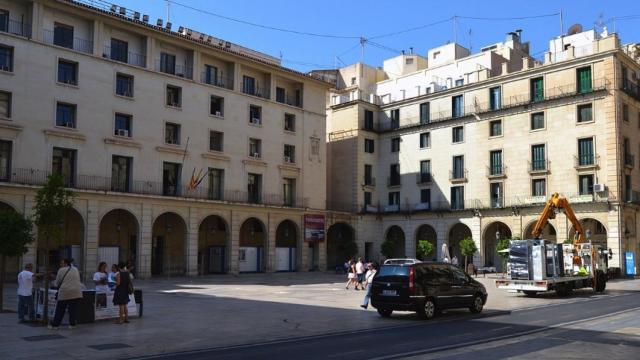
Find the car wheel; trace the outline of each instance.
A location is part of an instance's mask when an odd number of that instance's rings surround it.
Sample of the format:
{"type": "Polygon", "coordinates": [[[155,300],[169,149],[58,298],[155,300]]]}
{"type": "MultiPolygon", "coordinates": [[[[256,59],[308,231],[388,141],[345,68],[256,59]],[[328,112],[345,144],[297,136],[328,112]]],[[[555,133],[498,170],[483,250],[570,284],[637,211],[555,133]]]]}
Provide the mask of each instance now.
{"type": "Polygon", "coordinates": [[[437,315],[439,311],[436,306],[433,300],[429,298],[426,298],[422,306],[418,312],[420,316],[426,319],[431,319],[437,315]]]}
{"type": "Polygon", "coordinates": [[[393,311],[394,310],[388,309],[378,308],[377,311],[381,317],[385,317],[386,318],[390,317],[393,311]]]}
{"type": "Polygon", "coordinates": [[[484,302],[483,301],[482,297],[479,295],[475,295],[473,299],[473,302],[469,309],[472,313],[480,313],[483,309],[484,302]]]}
{"type": "Polygon", "coordinates": [[[525,290],[523,292],[526,296],[531,297],[535,297],[537,295],[537,291],[525,290]]]}

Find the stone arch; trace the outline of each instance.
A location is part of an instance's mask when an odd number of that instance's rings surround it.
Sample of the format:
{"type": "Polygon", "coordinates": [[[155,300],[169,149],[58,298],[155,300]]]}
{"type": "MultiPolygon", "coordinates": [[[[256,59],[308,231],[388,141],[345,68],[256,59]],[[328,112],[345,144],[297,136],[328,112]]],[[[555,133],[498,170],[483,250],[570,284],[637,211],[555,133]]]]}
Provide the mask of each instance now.
{"type": "Polygon", "coordinates": [[[402,258],[406,257],[405,236],[404,230],[400,226],[396,225],[391,225],[385,233],[385,241],[390,241],[394,244],[393,251],[390,258],[402,258]]]}
{"type": "Polygon", "coordinates": [[[104,260],[110,270],[112,264],[123,262],[131,264],[135,272],[138,258],[139,221],[135,215],[128,210],[116,208],[109,211],[99,220],[98,257],[98,264],[104,260]]]}
{"type": "Polygon", "coordinates": [[[298,244],[299,230],[297,225],[293,220],[285,219],[277,226],[275,243],[276,247],[276,257],[275,261],[276,271],[295,271],[297,267],[298,244]]]}
{"type": "Polygon", "coordinates": [[[151,271],[152,275],[184,275],[186,272],[186,261],[187,227],[184,218],[176,213],[172,212],[165,212],[154,219],[152,231],[152,240],[151,271]]]}
{"type": "Polygon", "coordinates": [[[198,274],[227,273],[228,269],[230,250],[231,246],[230,241],[230,234],[229,227],[224,218],[215,214],[204,217],[200,223],[198,233],[198,274]]]}
{"type": "Polygon", "coordinates": [[[497,251],[497,241],[504,239],[510,239],[512,236],[512,231],[508,225],[499,221],[495,221],[486,225],[483,233],[481,253],[483,260],[483,266],[488,267],[495,267],[497,272],[503,272],[503,262],[501,257],[497,251]]]}
{"type": "Polygon", "coordinates": [[[357,244],[355,244],[355,231],[349,224],[342,222],[337,222],[330,226],[327,232],[327,270],[334,270],[338,267],[341,269],[345,261],[353,257],[358,253],[357,244]],[[347,245],[353,242],[355,245],[355,253],[351,254],[348,247],[353,247],[353,245],[347,245]]]}
{"type": "Polygon", "coordinates": [[[268,246],[267,241],[267,232],[266,227],[262,221],[254,217],[250,217],[243,222],[240,229],[239,250],[239,272],[262,272],[266,271],[267,250],[268,246]]]}
{"type": "MultiPolygon", "coordinates": [[[[540,238],[555,243],[557,242],[557,235],[555,227],[551,223],[547,223],[543,229],[542,234],[541,232],[540,238]]],[[[523,239],[532,239],[533,235],[532,233],[534,228],[537,221],[532,221],[526,226],[523,239]]]]}
{"type": "Polygon", "coordinates": [[[431,225],[427,224],[421,224],[417,229],[415,233],[415,238],[416,250],[418,246],[420,240],[426,240],[430,242],[433,247],[433,251],[429,254],[423,260],[437,260],[438,250],[437,233],[431,225]]]}
{"type": "Polygon", "coordinates": [[[39,234],[37,246],[37,264],[44,266],[47,264],[49,270],[57,269],[60,261],[65,258],[72,258],[75,264],[79,269],[83,269],[84,261],[83,257],[85,241],[85,220],[79,211],[74,206],[65,212],[63,220],[60,225],[60,236],[54,239],[47,239],[43,234],[39,234]]]}
{"type": "MultiPolygon", "coordinates": [[[[603,223],[598,220],[594,218],[584,218],[579,220],[580,223],[585,233],[585,237],[587,237],[587,241],[591,241],[595,245],[599,245],[607,249],[607,237],[608,231],[606,227],[603,223]],[[591,236],[587,236],[588,233],[591,236]]],[[[573,226],[570,227],[568,240],[569,239],[573,240],[575,234],[575,230],[573,226]]]]}
{"type": "Polygon", "coordinates": [[[463,264],[464,258],[461,253],[459,244],[461,240],[468,237],[471,238],[472,236],[471,230],[466,224],[462,223],[455,223],[450,229],[448,233],[448,237],[447,242],[451,259],[455,256],[458,260],[459,264],[463,264]]]}

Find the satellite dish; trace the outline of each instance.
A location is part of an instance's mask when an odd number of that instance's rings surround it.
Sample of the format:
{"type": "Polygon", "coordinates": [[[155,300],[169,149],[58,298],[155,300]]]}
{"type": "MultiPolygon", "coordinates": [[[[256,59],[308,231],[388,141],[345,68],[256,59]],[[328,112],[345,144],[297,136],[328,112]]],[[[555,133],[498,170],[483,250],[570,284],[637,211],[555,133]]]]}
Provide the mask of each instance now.
{"type": "Polygon", "coordinates": [[[581,24],[577,23],[573,25],[568,29],[568,35],[572,35],[577,34],[583,31],[583,28],[581,24]]]}

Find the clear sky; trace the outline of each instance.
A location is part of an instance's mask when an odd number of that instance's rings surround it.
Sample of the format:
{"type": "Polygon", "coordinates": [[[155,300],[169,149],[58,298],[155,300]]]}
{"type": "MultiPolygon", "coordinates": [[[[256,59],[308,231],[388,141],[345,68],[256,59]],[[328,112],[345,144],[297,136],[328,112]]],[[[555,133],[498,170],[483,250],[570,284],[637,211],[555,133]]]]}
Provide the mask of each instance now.
{"type": "MultiPolygon", "coordinates": [[[[523,41],[531,41],[531,53],[540,59],[551,38],[560,35],[560,15],[527,19],[504,19],[562,13],[565,33],[572,24],[581,23],[584,29],[591,29],[598,23],[605,23],[610,32],[618,31],[623,43],[640,42],[640,0],[569,0],[563,1],[539,0],[535,1],[491,0],[479,1],[463,0],[453,1],[303,0],[176,0],[170,6],[170,17],[174,30],[182,25],[283,59],[283,65],[302,71],[339,66],[359,61],[362,55],[358,37],[373,38],[364,48],[364,62],[379,67],[384,59],[392,57],[400,50],[412,48],[419,54],[426,54],[427,50],[453,40],[456,35],[458,43],[477,52],[481,47],[504,40],[505,34],[516,29],[523,29],[523,41]],[[329,38],[301,35],[251,26],[190,9],[179,4],[213,13],[258,24],[304,32],[342,36],[355,38],[329,38]],[[396,35],[377,38],[374,37],[434,23],[444,21],[439,24],[396,35]],[[467,17],[488,18],[492,20],[471,19],[467,17]],[[461,17],[455,21],[447,20],[455,16],[461,17]]],[[[158,18],[167,19],[166,0],[106,0],[149,15],[152,23],[158,18]]]]}

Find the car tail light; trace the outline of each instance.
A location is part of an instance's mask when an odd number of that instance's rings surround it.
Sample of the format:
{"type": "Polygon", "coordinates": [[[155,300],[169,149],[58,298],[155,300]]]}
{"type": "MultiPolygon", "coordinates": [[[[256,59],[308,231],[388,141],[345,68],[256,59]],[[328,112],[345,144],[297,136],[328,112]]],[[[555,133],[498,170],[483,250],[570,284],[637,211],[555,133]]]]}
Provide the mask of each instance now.
{"type": "Polygon", "coordinates": [[[413,267],[410,267],[409,272],[409,289],[410,293],[412,293],[414,289],[414,271],[413,267]]]}

